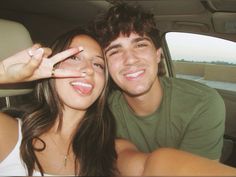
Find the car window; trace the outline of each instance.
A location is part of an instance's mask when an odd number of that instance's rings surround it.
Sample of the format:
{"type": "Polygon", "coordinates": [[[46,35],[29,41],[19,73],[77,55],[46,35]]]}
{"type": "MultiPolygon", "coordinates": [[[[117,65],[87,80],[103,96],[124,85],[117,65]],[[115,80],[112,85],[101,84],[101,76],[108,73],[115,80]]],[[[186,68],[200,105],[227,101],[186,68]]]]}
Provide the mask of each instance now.
{"type": "Polygon", "coordinates": [[[170,56],[172,61],[174,72],[175,77],[193,80],[203,83],[209,86],[214,88],[223,90],[236,91],[236,43],[231,41],[209,36],[189,33],[173,32],[168,32],[165,36],[170,56]]]}

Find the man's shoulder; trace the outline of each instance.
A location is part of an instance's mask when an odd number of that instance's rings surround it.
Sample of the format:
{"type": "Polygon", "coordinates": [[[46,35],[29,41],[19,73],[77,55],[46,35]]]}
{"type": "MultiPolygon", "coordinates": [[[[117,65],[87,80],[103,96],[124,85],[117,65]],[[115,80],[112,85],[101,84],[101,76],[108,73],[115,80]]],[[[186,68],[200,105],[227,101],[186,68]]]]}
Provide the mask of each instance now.
{"type": "Polygon", "coordinates": [[[192,114],[194,112],[199,112],[199,110],[204,109],[211,109],[216,111],[215,109],[223,110],[225,106],[224,105],[224,100],[216,90],[206,85],[199,83],[195,81],[188,80],[176,78],[166,78],[164,82],[165,88],[163,89],[168,89],[167,93],[165,93],[167,100],[169,100],[171,107],[174,111],[179,110],[186,111],[192,114]]]}
{"type": "Polygon", "coordinates": [[[123,97],[121,91],[117,90],[114,90],[110,92],[108,98],[108,103],[111,107],[112,104],[112,107],[116,106],[120,104],[121,101],[122,103],[123,97]]]}
{"type": "Polygon", "coordinates": [[[178,92],[178,94],[190,95],[200,97],[205,97],[203,98],[219,95],[217,91],[215,89],[208,86],[202,83],[200,83],[196,81],[184,79],[178,78],[170,78],[164,77],[166,78],[162,78],[162,82],[164,85],[164,87],[169,87],[174,92],[178,92]]]}

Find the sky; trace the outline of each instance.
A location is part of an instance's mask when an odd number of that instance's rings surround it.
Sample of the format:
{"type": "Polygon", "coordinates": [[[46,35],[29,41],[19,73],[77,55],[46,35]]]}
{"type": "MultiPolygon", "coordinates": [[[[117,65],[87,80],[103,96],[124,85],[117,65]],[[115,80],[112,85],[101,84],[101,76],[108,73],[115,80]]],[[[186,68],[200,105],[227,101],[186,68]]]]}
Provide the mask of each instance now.
{"type": "Polygon", "coordinates": [[[175,60],[180,60],[182,59],[192,61],[205,61],[209,62],[214,61],[222,61],[230,63],[236,64],[236,42],[229,41],[222,39],[207,36],[195,34],[188,33],[184,33],[170,32],[171,33],[167,33],[166,38],[171,55],[171,58],[175,60]]]}

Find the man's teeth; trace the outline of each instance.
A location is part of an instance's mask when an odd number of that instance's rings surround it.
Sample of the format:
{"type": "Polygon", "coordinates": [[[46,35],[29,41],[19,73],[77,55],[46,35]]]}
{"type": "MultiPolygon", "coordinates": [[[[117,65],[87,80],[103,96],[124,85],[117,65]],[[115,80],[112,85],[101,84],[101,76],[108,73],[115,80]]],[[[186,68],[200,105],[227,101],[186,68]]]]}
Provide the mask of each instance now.
{"type": "Polygon", "coordinates": [[[76,86],[81,86],[85,87],[92,88],[92,85],[87,83],[79,82],[72,82],[71,85],[76,86]]]}
{"type": "Polygon", "coordinates": [[[126,74],[126,77],[136,77],[143,73],[145,71],[142,70],[134,73],[128,74],[126,74]]]}

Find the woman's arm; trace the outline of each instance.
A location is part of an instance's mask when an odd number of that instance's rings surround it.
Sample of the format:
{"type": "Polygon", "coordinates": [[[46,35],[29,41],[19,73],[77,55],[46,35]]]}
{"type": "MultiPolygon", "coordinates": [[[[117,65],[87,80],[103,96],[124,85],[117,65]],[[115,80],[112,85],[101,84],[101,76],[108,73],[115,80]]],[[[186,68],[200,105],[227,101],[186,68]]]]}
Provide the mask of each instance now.
{"type": "Polygon", "coordinates": [[[43,48],[37,44],[32,47],[28,49],[22,51],[10,57],[5,59],[0,62],[0,84],[7,83],[12,83],[30,81],[39,79],[52,77],[52,70],[54,73],[53,77],[72,77],[78,75],[78,71],[74,70],[67,70],[57,69],[53,70],[55,64],[77,53],[82,49],[78,48],[74,48],[68,49],[55,55],[50,58],[47,57],[51,55],[51,49],[47,48],[43,48]]]}
{"type": "Polygon", "coordinates": [[[118,157],[117,165],[120,172],[122,176],[236,176],[236,169],[211,160],[182,151],[168,148],[162,148],[157,150],[152,153],[148,154],[149,153],[143,153],[139,152],[135,146],[129,142],[125,140],[117,140],[116,146],[118,157]]]}
{"type": "Polygon", "coordinates": [[[143,173],[146,160],[148,156],[148,154],[142,153],[130,142],[126,140],[122,139],[117,139],[116,142],[116,150],[118,155],[117,166],[121,176],[139,176],[143,173]]]}
{"type": "Polygon", "coordinates": [[[15,119],[5,114],[0,112],[0,163],[3,159],[7,158],[6,157],[12,150],[16,144],[18,137],[18,128],[17,119],[15,119]]]}

